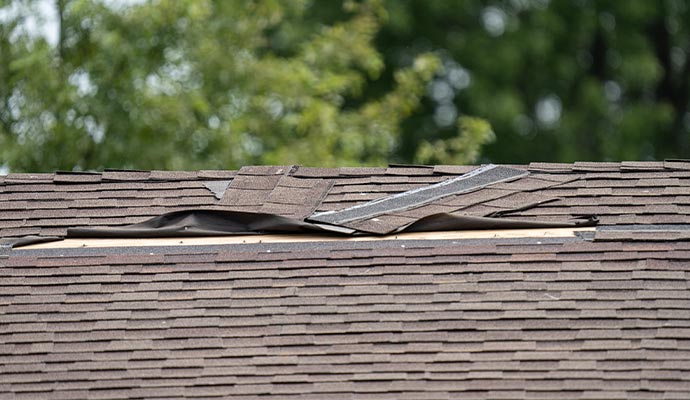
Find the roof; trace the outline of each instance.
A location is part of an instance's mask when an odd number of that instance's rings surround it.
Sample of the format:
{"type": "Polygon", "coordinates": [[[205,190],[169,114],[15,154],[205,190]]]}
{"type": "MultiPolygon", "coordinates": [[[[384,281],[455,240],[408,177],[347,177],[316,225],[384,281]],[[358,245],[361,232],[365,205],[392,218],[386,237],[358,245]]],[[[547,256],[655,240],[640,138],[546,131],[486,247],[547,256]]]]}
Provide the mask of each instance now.
{"type": "MultiPolygon", "coordinates": [[[[389,234],[433,215],[463,215],[530,222],[567,223],[596,213],[597,227],[557,237],[421,237],[395,233],[370,240],[289,240],[221,244],[54,248],[0,246],[0,398],[316,398],[690,398],[690,161],[670,160],[660,162],[585,163],[563,164],[540,163],[505,167],[526,173],[516,178],[437,197],[414,206],[365,216],[342,223],[365,234],[389,234]]],[[[385,168],[313,168],[297,166],[244,167],[237,171],[164,172],[107,170],[101,173],[10,174],[0,179],[0,239],[30,236],[66,236],[69,228],[120,227],[143,222],[166,213],[199,210],[264,213],[302,221],[325,212],[341,210],[462,177],[476,166],[392,166],[385,168]]]]}

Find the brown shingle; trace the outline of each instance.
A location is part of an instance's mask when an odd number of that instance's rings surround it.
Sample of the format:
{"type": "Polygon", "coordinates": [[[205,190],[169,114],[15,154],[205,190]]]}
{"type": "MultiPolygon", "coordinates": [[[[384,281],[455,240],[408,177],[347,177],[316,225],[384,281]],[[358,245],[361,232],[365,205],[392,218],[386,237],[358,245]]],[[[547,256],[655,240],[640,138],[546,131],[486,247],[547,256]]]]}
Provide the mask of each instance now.
{"type": "Polygon", "coordinates": [[[621,163],[615,162],[575,162],[573,166],[573,171],[595,171],[593,172],[602,171],[610,171],[615,172],[619,171],[621,167],[621,163]]]}
{"type": "Polygon", "coordinates": [[[42,182],[46,183],[50,183],[54,178],[54,174],[46,173],[9,173],[3,177],[4,184],[9,185],[13,184],[34,183],[42,182]]]}
{"type": "Polygon", "coordinates": [[[113,170],[106,169],[102,174],[102,179],[105,181],[139,181],[146,180],[150,177],[151,173],[150,171],[128,170],[121,170],[111,169],[113,170]]]}
{"type": "Polygon", "coordinates": [[[273,189],[265,190],[254,190],[234,189],[230,188],[225,193],[223,197],[220,201],[220,204],[231,206],[254,206],[257,211],[266,201],[272,190],[273,189]]]}
{"type": "Polygon", "coordinates": [[[690,170],[690,160],[676,159],[666,159],[663,164],[665,169],[678,170],[690,170]]]}
{"type": "Polygon", "coordinates": [[[223,170],[201,170],[197,172],[198,178],[203,179],[232,179],[237,173],[237,171],[223,170]]]}
{"type": "Polygon", "coordinates": [[[287,175],[296,167],[291,165],[287,165],[283,166],[245,166],[240,169],[237,173],[239,175],[262,176],[279,175],[287,175]]]}
{"type": "Polygon", "coordinates": [[[441,174],[460,175],[467,173],[476,168],[476,166],[452,165],[437,165],[433,167],[433,172],[437,174],[441,174]]]}
{"type": "Polygon", "coordinates": [[[567,173],[573,171],[573,165],[566,163],[553,163],[535,162],[531,162],[529,166],[528,170],[538,172],[563,173],[567,173]]]}
{"type": "Polygon", "coordinates": [[[78,172],[65,172],[57,171],[54,176],[53,182],[58,183],[97,183],[101,182],[102,178],[102,173],[78,172]]]}
{"type": "Polygon", "coordinates": [[[412,165],[408,166],[404,165],[390,165],[385,171],[386,176],[387,175],[416,176],[433,175],[435,170],[433,166],[416,166],[412,165]]]}
{"type": "Polygon", "coordinates": [[[361,176],[366,177],[377,175],[384,175],[386,172],[386,168],[372,167],[339,167],[338,170],[340,176],[353,177],[361,176]]]}
{"type": "Polygon", "coordinates": [[[315,178],[333,178],[337,177],[341,174],[338,169],[330,168],[320,168],[299,166],[290,176],[298,177],[315,178]]]}
{"type": "MultiPolygon", "coordinates": [[[[199,248],[140,248],[0,251],[0,397],[35,398],[161,397],[400,398],[686,398],[690,368],[689,281],[690,244],[681,229],[659,229],[659,225],[690,223],[688,180],[680,166],[667,161],[669,168],[659,171],[659,163],[590,164],[564,165],[531,165],[532,175],[527,181],[455,196],[446,206],[412,211],[408,219],[387,214],[379,221],[394,229],[423,214],[471,205],[475,211],[537,205],[511,215],[511,219],[561,221],[579,213],[598,213],[603,225],[627,224],[614,230],[601,229],[587,240],[579,238],[385,241],[222,245],[199,248]],[[656,224],[656,230],[638,230],[644,224],[656,224]]],[[[58,232],[71,224],[116,224],[143,219],[174,208],[205,206],[214,196],[189,174],[154,173],[143,181],[53,183],[52,175],[3,186],[0,201],[7,211],[0,223],[29,223],[30,227],[0,228],[0,235],[58,232]]],[[[225,194],[238,200],[222,206],[305,214],[325,192],[336,170],[285,169],[259,191],[238,186],[262,181],[285,167],[246,168],[237,186],[225,194]]],[[[431,175],[382,175],[386,170],[343,170],[354,175],[339,178],[326,203],[341,208],[360,192],[389,195],[436,182],[462,172],[463,167],[437,167],[431,175]]],[[[221,171],[199,179],[230,179],[235,173],[221,171]]]]}
{"type": "Polygon", "coordinates": [[[621,171],[662,171],[664,168],[664,163],[662,162],[651,161],[645,162],[623,161],[621,164],[621,171]]]}
{"type": "Polygon", "coordinates": [[[197,179],[199,173],[192,171],[167,171],[153,170],[150,174],[149,179],[153,180],[168,181],[185,181],[189,180],[192,181],[197,179]]]}

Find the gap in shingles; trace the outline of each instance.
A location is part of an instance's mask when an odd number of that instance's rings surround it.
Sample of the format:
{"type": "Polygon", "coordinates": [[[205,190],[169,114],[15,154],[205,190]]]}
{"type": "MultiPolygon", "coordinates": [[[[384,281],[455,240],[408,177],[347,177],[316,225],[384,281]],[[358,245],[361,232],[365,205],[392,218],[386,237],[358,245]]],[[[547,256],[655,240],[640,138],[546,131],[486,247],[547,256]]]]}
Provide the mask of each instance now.
{"type": "Polygon", "coordinates": [[[228,180],[214,181],[202,181],[203,185],[210,191],[211,191],[218,200],[222,199],[225,192],[232,181],[228,180]]]}

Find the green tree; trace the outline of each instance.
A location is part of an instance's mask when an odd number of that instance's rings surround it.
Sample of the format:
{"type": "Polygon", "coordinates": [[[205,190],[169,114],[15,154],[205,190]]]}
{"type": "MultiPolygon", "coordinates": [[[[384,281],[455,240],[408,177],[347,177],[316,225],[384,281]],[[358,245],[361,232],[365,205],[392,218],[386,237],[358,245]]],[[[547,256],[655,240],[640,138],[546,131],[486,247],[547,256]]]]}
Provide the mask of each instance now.
{"type": "MultiPolygon", "coordinates": [[[[539,160],[548,161],[658,159],[690,156],[690,3],[682,0],[447,0],[441,1],[389,0],[385,3],[390,16],[377,39],[377,45],[391,69],[403,64],[415,53],[433,51],[441,55],[444,67],[431,85],[419,111],[404,122],[400,158],[409,159],[420,156],[420,141],[432,143],[457,135],[452,118],[457,114],[482,117],[490,122],[497,140],[483,149],[483,159],[496,162],[519,163],[539,160]]],[[[432,153],[442,151],[448,140],[438,145],[432,153]]],[[[430,154],[428,146],[422,152],[430,154]]]]}
{"type": "MultiPolygon", "coordinates": [[[[231,168],[247,164],[303,163],[308,165],[381,164],[400,157],[402,126],[422,103],[428,85],[442,69],[438,55],[420,52],[393,69],[387,67],[374,41],[388,13],[379,1],[314,4],[306,0],[160,0],[115,7],[117,3],[92,0],[56,0],[59,28],[58,44],[51,46],[44,38],[20,29],[28,16],[36,14],[36,2],[15,0],[5,2],[5,10],[13,8],[0,25],[0,162],[12,170],[97,169],[109,167],[176,169],[231,168]],[[385,70],[385,89],[371,90],[385,70]]],[[[458,121],[456,135],[463,140],[447,147],[442,154],[443,161],[472,161],[480,144],[490,139],[491,129],[470,130],[458,121]]]]}

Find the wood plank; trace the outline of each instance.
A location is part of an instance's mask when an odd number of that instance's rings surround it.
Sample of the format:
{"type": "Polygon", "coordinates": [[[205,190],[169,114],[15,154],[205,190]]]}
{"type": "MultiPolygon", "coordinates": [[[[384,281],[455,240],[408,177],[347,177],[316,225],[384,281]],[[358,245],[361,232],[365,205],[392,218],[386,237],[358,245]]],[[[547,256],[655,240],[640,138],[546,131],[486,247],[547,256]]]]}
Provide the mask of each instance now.
{"type": "Polygon", "coordinates": [[[81,248],[126,247],[173,246],[273,243],[325,242],[330,241],[372,241],[395,240],[443,240],[466,239],[515,238],[564,237],[574,237],[576,232],[595,231],[594,227],[577,228],[526,229],[496,230],[452,231],[403,233],[381,236],[368,235],[364,236],[339,236],[323,234],[288,234],[199,237],[128,239],[68,239],[19,247],[23,250],[38,249],[81,248]]]}

